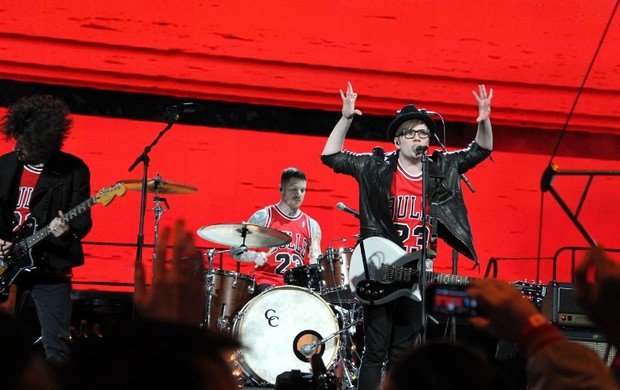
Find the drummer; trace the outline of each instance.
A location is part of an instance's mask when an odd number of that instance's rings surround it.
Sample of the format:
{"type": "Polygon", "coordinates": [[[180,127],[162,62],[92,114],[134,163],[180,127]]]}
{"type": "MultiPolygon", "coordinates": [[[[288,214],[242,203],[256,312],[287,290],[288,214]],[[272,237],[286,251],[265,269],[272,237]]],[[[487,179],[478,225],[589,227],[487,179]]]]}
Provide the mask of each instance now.
{"type": "Polygon", "coordinates": [[[245,250],[239,247],[231,247],[231,255],[238,261],[255,263],[255,268],[250,274],[256,281],[256,295],[272,286],[284,285],[283,275],[288,270],[300,266],[316,263],[321,253],[321,231],[318,223],[300,209],[305,197],[307,181],[306,174],[293,166],[282,170],[279,188],[280,200],[277,204],[267,206],[255,212],[250,218],[248,223],[265,227],[276,229],[287,234],[291,237],[291,243],[272,248],[268,251],[259,251],[245,250]]]}

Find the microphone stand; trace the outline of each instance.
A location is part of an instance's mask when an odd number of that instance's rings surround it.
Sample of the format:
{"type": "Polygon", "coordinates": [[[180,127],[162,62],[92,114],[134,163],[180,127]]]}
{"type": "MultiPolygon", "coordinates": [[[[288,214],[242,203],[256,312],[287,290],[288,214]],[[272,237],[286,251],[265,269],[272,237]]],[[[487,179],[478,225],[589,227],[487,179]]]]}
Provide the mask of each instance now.
{"type": "Polygon", "coordinates": [[[128,171],[131,172],[139,163],[143,163],[141,194],[141,200],[139,218],[139,224],[137,240],[136,263],[142,263],[142,255],[144,244],[144,224],[146,209],[147,193],[148,169],[150,162],[149,153],[163,135],[177,122],[181,115],[182,110],[176,110],[178,111],[171,114],[166,126],[150,144],[144,148],[143,152],[137,157],[133,164],[129,167],[128,171]]]}
{"type": "Polygon", "coordinates": [[[421,303],[422,329],[421,340],[423,344],[426,340],[426,328],[427,324],[425,302],[426,304],[426,297],[427,277],[426,272],[427,250],[428,233],[426,228],[427,212],[427,205],[428,179],[429,181],[428,168],[429,156],[424,152],[421,159],[422,165],[422,223],[423,241],[420,259],[420,266],[419,279],[421,303]]]}

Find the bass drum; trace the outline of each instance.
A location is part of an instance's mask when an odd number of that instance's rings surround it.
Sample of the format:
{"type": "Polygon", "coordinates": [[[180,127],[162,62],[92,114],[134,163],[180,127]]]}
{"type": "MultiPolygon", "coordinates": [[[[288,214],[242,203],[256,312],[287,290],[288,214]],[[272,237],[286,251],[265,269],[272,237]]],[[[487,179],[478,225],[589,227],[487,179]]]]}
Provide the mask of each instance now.
{"type": "Polygon", "coordinates": [[[279,286],[266,291],[251,300],[236,317],[233,329],[233,335],[243,346],[237,353],[236,362],[246,376],[258,386],[275,385],[277,376],[284,372],[295,370],[310,372],[312,366],[302,352],[302,346],[308,347],[313,344],[328,338],[323,345],[318,345],[313,352],[319,355],[328,369],[334,363],[339,347],[339,338],[337,334],[339,328],[337,318],[329,305],[319,296],[310,290],[295,286],[279,286]]]}

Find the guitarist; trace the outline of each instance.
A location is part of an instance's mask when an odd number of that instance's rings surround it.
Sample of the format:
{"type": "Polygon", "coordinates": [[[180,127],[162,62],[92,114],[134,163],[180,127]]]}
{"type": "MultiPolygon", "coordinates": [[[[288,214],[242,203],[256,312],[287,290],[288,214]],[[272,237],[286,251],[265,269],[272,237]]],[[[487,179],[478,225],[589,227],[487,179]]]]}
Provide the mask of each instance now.
{"type": "MultiPolygon", "coordinates": [[[[359,185],[360,239],[377,236],[389,239],[409,252],[420,250],[423,244],[424,230],[429,226],[421,221],[422,207],[422,157],[434,136],[435,123],[428,115],[411,104],[404,107],[388,127],[388,140],[394,143],[395,150],[388,153],[378,146],[370,153],[356,153],[344,150],[344,141],[355,115],[362,115],[361,111],[355,108],[356,94],[348,82],[346,94],[340,91],[342,102],[342,116],[329,136],[321,156],[322,162],[338,173],[348,174],[356,179],[359,185]]],[[[490,118],[492,89],[487,93],[485,86],[480,84],[478,93],[473,92],[478,106],[477,131],[476,138],[467,148],[449,153],[435,151],[428,165],[429,178],[428,191],[430,202],[438,204],[436,215],[439,235],[450,245],[471,259],[477,261],[466,210],[460,187],[460,175],[481,162],[491,154],[493,140],[490,118]]],[[[423,329],[421,303],[405,297],[401,297],[381,305],[364,305],[364,351],[358,379],[358,389],[377,389],[380,383],[384,362],[389,365],[415,343],[423,329]]]]}
{"type": "Polygon", "coordinates": [[[90,197],[90,170],[80,158],[60,151],[72,125],[67,105],[55,97],[35,95],[20,100],[9,108],[7,114],[3,117],[1,130],[7,141],[15,141],[14,151],[0,156],[0,256],[9,266],[4,274],[16,271],[15,267],[23,267],[33,261],[34,270],[18,272],[15,282],[18,288],[18,302],[16,316],[20,319],[20,309],[28,297],[32,298],[40,326],[42,344],[49,362],[60,363],[69,356],[69,346],[61,337],[69,338],[71,312],[71,268],[83,264],[84,258],[80,240],[91,230],[92,222],[89,210],[65,224],[62,212],[71,209],[90,197]],[[11,257],[13,245],[32,235],[35,231],[24,231],[33,217],[36,221],[36,231],[49,225],[51,233],[33,248],[31,253],[21,258],[11,257]]]}

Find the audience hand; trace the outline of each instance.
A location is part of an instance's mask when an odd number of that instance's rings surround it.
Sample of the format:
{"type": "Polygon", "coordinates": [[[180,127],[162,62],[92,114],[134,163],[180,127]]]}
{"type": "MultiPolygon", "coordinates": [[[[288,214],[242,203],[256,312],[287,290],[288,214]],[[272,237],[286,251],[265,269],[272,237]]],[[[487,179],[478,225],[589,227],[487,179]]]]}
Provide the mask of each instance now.
{"type": "Polygon", "coordinates": [[[484,314],[484,318],[480,316],[471,318],[470,321],[474,327],[485,330],[498,337],[507,341],[516,341],[522,333],[530,317],[539,314],[535,306],[520,293],[515,287],[504,281],[493,279],[479,279],[471,282],[470,286],[468,289],[468,295],[476,299],[481,310],[484,314]]]}
{"type": "Polygon", "coordinates": [[[198,326],[205,320],[205,280],[204,265],[201,253],[195,249],[193,236],[188,232],[184,232],[184,221],[178,221],[175,226],[173,250],[169,270],[166,266],[166,251],[168,239],[170,235],[170,228],[164,228],[157,246],[152,282],[150,288],[146,286],[144,266],[140,260],[135,261],[135,289],[134,302],[138,311],[146,318],[174,322],[191,326],[198,326]]]}
{"type": "Polygon", "coordinates": [[[577,268],[575,273],[576,279],[576,298],[589,317],[614,345],[620,346],[620,331],[618,327],[618,323],[620,316],[620,264],[615,263],[605,252],[601,247],[593,247],[587,252],[583,261],[577,268]]]}

